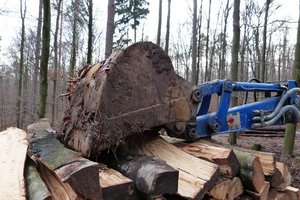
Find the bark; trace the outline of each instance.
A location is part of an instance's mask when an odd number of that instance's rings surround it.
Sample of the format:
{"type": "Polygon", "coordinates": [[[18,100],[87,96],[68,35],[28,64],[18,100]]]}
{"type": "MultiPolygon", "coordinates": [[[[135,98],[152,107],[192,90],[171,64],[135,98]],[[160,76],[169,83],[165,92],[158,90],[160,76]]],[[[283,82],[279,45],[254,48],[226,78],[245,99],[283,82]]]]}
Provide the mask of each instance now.
{"type": "Polygon", "coordinates": [[[98,199],[102,196],[99,181],[99,168],[98,163],[96,163],[81,157],[80,153],[68,149],[56,139],[54,135],[49,133],[48,130],[51,129],[49,121],[45,119],[41,119],[41,120],[27,127],[28,131],[31,135],[29,140],[30,146],[29,153],[32,154],[35,159],[41,167],[41,173],[43,178],[45,179],[50,191],[53,195],[55,199],[66,199],[61,196],[61,192],[59,192],[58,187],[67,196],[80,197],[83,199],[98,199]]]}
{"type": "Polygon", "coordinates": [[[20,7],[21,25],[22,23],[21,30],[21,35],[20,54],[20,62],[18,78],[18,97],[16,106],[17,108],[16,112],[17,116],[17,127],[21,128],[22,126],[22,122],[21,124],[22,118],[22,114],[23,90],[23,80],[24,62],[24,54],[25,36],[25,26],[26,8],[26,0],[24,4],[23,0],[20,0],[20,7]]]}
{"type": "Polygon", "coordinates": [[[159,195],[167,193],[172,194],[176,193],[178,188],[178,176],[179,172],[173,168],[166,164],[166,162],[153,156],[130,156],[129,158],[121,159],[119,161],[118,167],[123,174],[134,181],[137,189],[143,193],[147,195],[159,195]]]}
{"type": "MultiPolygon", "coordinates": [[[[201,72],[201,75],[203,70],[199,68],[202,68],[202,66],[200,66],[200,64],[202,60],[202,52],[201,54],[202,48],[201,42],[202,36],[201,32],[202,24],[202,10],[203,0],[201,0],[200,10],[199,12],[198,29],[198,36],[197,53],[197,59],[198,57],[197,61],[196,74],[196,85],[200,84],[199,83],[199,77],[201,72]]],[[[201,78],[203,82],[203,74],[201,77],[201,78]]]]}
{"type": "Polygon", "coordinates": [[[36,40],[34,58],[35,56],[33,77],[32,86],[32,118],[31,116],[32,121],[35,121],[37,118],[37,106],[38,88],[38,81],[39,69],[40,59],[41,43],[41,39],[42,21],[42,14],[43,4],[43,0],[39,0],[39,7],[38,20],[37,27],[36,40]]]}
{"type": "Polygon", "coordinates": [[[194,0],[193,9],[193,23],[192,40],[192,77],[191,82],[195,84],[196,85],[198,80],[196,80],[197,76],[196,72],[197,72],[196,68],[197,68],[196,64],[197,56],[197,0],[194,0]]]}
{"type": "Polygon", "coordinates": [[[25,184],[24,180],[23,175],[28,144],[26,139],[27,135],[25,131],[15,128],[10,128],[6,130],[1,132],[0,133],[0,139],[1,143],[0,150],[1,154],[0,159],[0,174],[1,178],[0,183],[0,199],[8,199],[25,200],[25,184]]]}
{"type": "Polygon", "coordinates": [[[43,18],[44,22],[43,22],[42,43],[41,66],[40,67],[40,94],[39,109],[38,114],[39,118],[41,118],[45,117],[46,111],[46,105],[47,95],[48,83],[47,79],[48,73],[48,64],[49,56],[50,40],[50,36],[51,16],[51,11],[50,0],[44,0],[44,9],[43,18]]]}
{"type": "Polygon", "coordinates": [[[59,31],[61,10],[62,0],[59,0],[57,6],[57,12],[55,28],[54,38],[54,42],[53,46],[54,50],[54,69],[53,86],[52,103],[51,122],[52,126],[54,125],[56,116],[56,100],[57,82],[57,73],[59,65],[58,58],[58,35],[59,31]]]}
{"type": "Polygon", "coordinates": [[[113,41],[114,27],[115,29],[114,25],[115,7],[115,1],[113,0],[108,0],[108,6],[107,17],[106,34],[106,39],[105,54],[105,58],[109,57],[112,52],[113,45],[113,41]]]}
{"type": "Polygon", "coordinates": [[[160,46],[161,40],[161,33],[162,17],[162,0],[159,0],[159,11],[158,24],[157,35],[157,39],[156,43],[159,47],[160,46]]]}
{"type": "Polygon", "coordinates": [[[32,160],[28,158],[26,162],[25,170],[24,174],[26,185],[26,197],[30,200],[50,200],[53,198],[52,197],[47,188],[45,184],[41,178],[36,165],[32,160]]]}
{"type": "Polygon", "coordinates": [[[90,64],[92,63],[92,59],[93,45],[93,0],[88,0],[88,12],[89,16],[88,25],[88,46],[87,50],[88,48],[87,57],[87,63],[90,64]]]}
{"type": "Polygon", "coordinates": [[[168,55],[169,47],[169,43],[170,27],[170,23],[171,7],[171,0],[168,0],[168,12],[167,17],[166,32],[166,36],[165,47],[165,51],[168,55]]]}
{"type": "MultiPolygon", "coordinates": [[[[240,0],[234,0],[233,22],[233,37],[232,42],[231,61],[231,80],[234,81],[238,81],[238,67],[239,63],[238,58],[239,47],[240,39],[240,0]]],[[[233,145],[237,143],[237,133],[230,133],[229,136],[229,142],[232,146],[233,145]]],[[[233,96],[231,106],[234,107],[238,105],[238,98],[237,96],[233,96]]]]}
{"type": "Polygon", "coordinates": [[[285,159],[293,155],[294,143],[296,134],[297,124],[289,123],[287,123],[286,126],[285,134],[284,138],[284,142],[282,152],[281,158],[284,159],[285,159]]]}
{"type": "Polygon", "coordinates": [[[75,70],[77,59],[77,53],[78,45],[77,47],[78,39],[78,35],[77,37],[78,32],[77,28],[78,24],[78,18],[79,16],[77,4],[78,4],[78,0],[74,0],[72,1],[73,13],[73,18],[72,33],[72,37],[71,52],[70,67],[69,72],[69,76],[72,77],[75,75],[75,70]]]}
{"type": "Polygon", "coordinates": [[[265,82],[266,72],[266,56],[267,40],[267,30],[268,16],[269,8],[271,1],[272,0],[266,0],[265,16],[264,21],[263,35],[263,39],[262,56],[262,64],[260,69],[261,81],[264,82],[265,82]]]}
{"type": "Polygon", "coordinates": [[[210,22],[211,6],[211,0],[209,0],[209,12],[207,22],[207,26],[206,43],[206,48],[205,57],[206,61],[205,68],[205,82],[210,81],[211,79],[209,72],[210,71],[209,66],[209,38],[210,22]]]}

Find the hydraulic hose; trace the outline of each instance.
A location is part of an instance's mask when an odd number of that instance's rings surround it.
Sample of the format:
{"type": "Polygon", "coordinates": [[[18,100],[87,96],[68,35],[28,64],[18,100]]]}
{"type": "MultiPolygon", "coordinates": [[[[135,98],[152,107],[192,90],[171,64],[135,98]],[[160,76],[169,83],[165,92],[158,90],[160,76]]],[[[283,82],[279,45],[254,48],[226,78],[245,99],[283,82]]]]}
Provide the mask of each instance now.
{"type": "Polygon", "coordinates": [[[258,123],[254,123],[252,126],[252,128],[256,128],[259,127],[272,125],[284,114],[289,111],[292,111],[295,115],[298,121],[300,121],[300,113],[299,109],[292,105],[288,105],[283,107],[282,108],[275,117],[270,120],[265,122],[258,123]]]}
{"type": "Polygon", "coordinates": [[[300,88],[294,88],[290,90],[285,93],[280,100],[273,112],[266,116],[261,116],[255,117],[254,116],[253,121],[266,121],[274,118],[278,113],[283,106],[286,101],[292,94],[296,93],[300,93],[300,88]]]}

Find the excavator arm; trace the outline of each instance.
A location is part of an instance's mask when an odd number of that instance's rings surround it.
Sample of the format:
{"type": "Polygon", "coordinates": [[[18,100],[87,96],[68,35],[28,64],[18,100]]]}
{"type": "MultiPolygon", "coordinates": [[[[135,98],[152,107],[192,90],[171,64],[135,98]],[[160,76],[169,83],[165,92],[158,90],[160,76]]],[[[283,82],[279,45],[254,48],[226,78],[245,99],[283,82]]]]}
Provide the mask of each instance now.
{"type": "Polygon", "coordinates": [[[220,134],[230,132],[237,132],[253,128],[261,127],[276,124],[283,124],[289,122],[295,122],[300,120],[299,101],[300,88],[296,88],[296,82],[291,80],[285,85],[270,83],[237,82],[235,82],[228,80],[218,80],[197,86],[191,93],[191,101],[194,105],[194,117],[187,123],[184,135],[185,138],[191,140],[212,135],[213,134],[220,134]],[[234,96],[242,92],[244,93],[244,101],[242,105],[230,108],[230,105],[234,96]],[[247,104],[248,93],[252,91],[255,95],[256,92],[265,93],[263,100],[257,101],[255,96],[255,101],[247,104]],[[216,112],[208,113],[212,98],[217,93],[219,103],[216,112]]]}

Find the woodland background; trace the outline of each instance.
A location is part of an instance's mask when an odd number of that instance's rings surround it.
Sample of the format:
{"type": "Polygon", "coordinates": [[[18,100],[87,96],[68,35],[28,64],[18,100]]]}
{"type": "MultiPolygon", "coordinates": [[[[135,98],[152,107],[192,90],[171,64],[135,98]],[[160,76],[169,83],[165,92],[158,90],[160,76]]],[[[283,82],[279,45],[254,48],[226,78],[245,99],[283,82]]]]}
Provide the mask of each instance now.
{"type": "MultiPolygon", "coordinates": [[[[229,78],[240,81],[247,81],[252,78],[256,78],[263,82],[275,82],[284,81],[292,78],[295,55],[296,33],[295,29],[291,28],[297,26],[297,19],[289,18],[284,18],[280,15],[283,4],[275,0],[260,1],[256,0],[205,0],[181,1],[188,9],[180,11],[188,13],[189,18],[179,23],[171,19],[173,15],[179,15],[178,10],[172,12],[172,3],[177,0],[158,0],[158,7],[154,10],[150,10],[150,3],[156,0],[110,0],[104,1],[82,0],[39,0],[39,9],[35,16],[28,15],[27,5],[31,0],[19,0],[19,10],[6,10],[4,5],[0,10],[0,16],[18,16],[14,23],[18,23],[19,27],[18,31],[13,35],[8,47],[1,47],[0,68],[0,131],[10,126],[24,127],[37,119],[42,94],[46,94],[45,109],[44,116],[50,118],[53,125],[58,125],[62,122],[63,112],[67,105],[67,99],[58,96],[66,92],[68,77],[73,77],[77,69],[88,63],[93,64],[106,58],[113,50],[125,47],[135,42],[150,40],[165,49],[171,58],[176,72],[188,80],[198,84],[216,79],[225,79],[229,78]],[[50,5],[48,14],[50,32],[49,43],[49,54],[47,62],[43,64],[42,43],[45,38],[42,29],[46,25],[45,10],[50,5]],[[151,33],[145,32],[146,26],[145,22],[151,12],[159,16],[155,27],[151,27],[151,33]],[[99,16],[95,11],[96,6],[107,10],[107,16],[99,16]],[[232,69],[234,46],[236,53],[236,68],[232,69]],[[170,30],[176,33],[176,37],[170,38],[170,30]],[[234,39],[235,31],[239,31],[239,38],[234,39]],[[99,28],[99,24],[104,24],[105,29],[99,28]],[[47,80],[46,87],[40,86],[47,80]],[[237,15],[234,20],[234,9],[237,15]],[[155,36],[153,40],[151,34],[155,36]],[[46,75],[46,79],[41,78],[46,75]],[[47,88],[47,93],[43,89],[47,88]]],[[[293,72],[298,74],[297,70],[293,72]]]]}

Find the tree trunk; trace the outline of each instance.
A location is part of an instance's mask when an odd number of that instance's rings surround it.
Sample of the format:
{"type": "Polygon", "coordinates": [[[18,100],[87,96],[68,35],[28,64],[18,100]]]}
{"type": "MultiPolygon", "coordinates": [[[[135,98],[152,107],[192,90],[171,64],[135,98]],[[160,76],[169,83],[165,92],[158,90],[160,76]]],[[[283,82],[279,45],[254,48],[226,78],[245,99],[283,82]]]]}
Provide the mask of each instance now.
{"type": "Polygon", "coordinates": [[[77,4],[78,0],[74,0],[72,1],[73,11],[73,18],[72,33],[72,37],[71,52],[70,67],[69,72],[69,76],[72,77],[75,75],[75,68],[76,64],[77,50],[78,49],[77,42],[78,38],[77,34],[78,34],[77,28],[78,24],[78,14],[77,4]]]}
{"type": "Polygon", "coordinates": [[[205,81],[210,81],[211,79],[211,77],[209,75],[209,70],[211,69],[208,69],[209,61],[209,37],[210,21],[211,5],[211,0],[209,0],[209,12],[207,22],[207,27],[206,42],[206,48],[205,57],[206,61],[205,68],[205,81]]]}
{"type": "Polygon", "coordinates": [[[48,73],[48,65],[49,55],[50,41],[51,11],[50,0],[44,0],[44,9],[43,18],[44,22],[43,22],[42,43],[41,66],[40,67],[40,98],[39,109],[38,114],[39,118],[44,118],[46,113],[46,107],[47,95],[48,83],[47,79],[48,73]]]}
{"type": "Polygon", "coordinates": [[[157,38],[156,44],[159,46],[160,46],[161,40],[161,33],[162,17],[162,0],[159,0],[159,12],[158,23],[157,38]]]}
{"type": "Polygon", "coordinates": [[[42,20],[42,14],[43,4],[43,0],[39,0],[39,7],[38,20],[37,29],[36,40],[34,58],[35,56],[34,67],[33,77],[32,86],[32,118],[31,116],[32,121],[35,121],[37,117],[37,106],[38,88],[38,80],[39,68],[40,60],[41,42],[41,38],[42,20]]]}
{"type": "Polygon", "coordinates": [[[115,0],[108,0],[108,6],[107,17],[106,34],[106,39],[105,54],[105,58],[109,57],[112,52],[113,44],[114,25],[115,7],[115,0]]]}
{"type": "Polygon", "coordinates": [[[56,112],[56,99],[57,83],[57,79],[58,61],[58,35],[60,23],[59,23],[61,11],[61,8],[62,0],[60,0],[58,1],[57,10],[56,23],[55,27],[54,40],[53,49],[54,47],[54,69],[53,86],[52,103],[52,111],[51,122],[52,126],[54,125],[56,116],[55,114],[56,112]]]}
{"type": "Polygon", "coordinates": [[[191,82],[196,85],[198,81],[197,79],[196,81],[197,76],[196,72],[197,72],[196,68],[197,52],[197,0],[194,0],[193,9],[193,25],[192,42],[192,77],[191,82]]]}
{"type": "Polygon", "coordinates": [[[88,45],[87,60],[87,64],[92,64],[92,60],[93,44],[93,0],[89,0],[88,3],[88,12],[89,16],[88,25],[88,45]]]}
{"type": "MultiPolygon", "coordinates": [[[[202,10],[203,0],[201,0],[200,10],[199,14],[198,27],[198,36],[197,53],[197,59],[198,57],[197,61],[196,74],[196,85],[200,84],[199,83],[199,78],[201,72],[202,74],[202,66],[200,66],[200,64],[202,60],[202,52],[201,54],[202,48],[201,41],[202,37],[201,33],[202,23],[202,10]]],[[[202,75],[201,78],[203,78],[202,75]]],[[[203,82],[203,79],[202,80],[203,82]]]]}
{"type": "MultiPolygon", "coordinates": [[[[240,17],[240,0],[234,0],[233,22],[233,37],[232,44],[231,61],[231,80],[234,81],[238,81],[238,54],[239,50],[240,34],[240,23],[239,25],[240,17]]],[[[229,142],[232,146],[233,145],[237,143],[237,134],[235,133],[230,133],[229,136],[229,142]]],[[[232,104],[231,102],[232,107],[237,106],[238,104],[238,98],[237,96],[233,96],[232,99],[232,104]]]]}
{"type": "Polygon", "coordinates": [[[168,0],[168,12],[167,17],[166,32],[166,36],[165,47],[165,51],[168,55],[169,46],[169,42],[170,28],[170,23],[171,7],[171,0],[168,0]]]}
{"type": "Polygon", "coordinates": [[[19,77],[18,82],[18,91],[17,108],[17,112],[16,110],[17,116],[17,127],[20,128],[22,127],[22,122],[21,124],[22,116],[22,107],[23,89],[23,81],[24,55],[25,34],[25,25],[26,7],[26,2],[25,0],[25,5],[23,5],[23,0],[20,0],[20,13],[22,26],[21,27],[21,37],[20,56],[19,77]]]}
{"type": "Polygon", "coordinates": [[[265,82],[266,72],[266,54],[267,38],[267,30],[268,16],[269,8],[271,1],[272,0],[266,0],[265,16],[264,21],[263,35],[263,39],[262,56],[262,64],[260,69],[261,81],[264,82],[265,82]]]}

